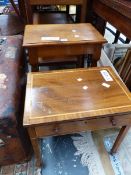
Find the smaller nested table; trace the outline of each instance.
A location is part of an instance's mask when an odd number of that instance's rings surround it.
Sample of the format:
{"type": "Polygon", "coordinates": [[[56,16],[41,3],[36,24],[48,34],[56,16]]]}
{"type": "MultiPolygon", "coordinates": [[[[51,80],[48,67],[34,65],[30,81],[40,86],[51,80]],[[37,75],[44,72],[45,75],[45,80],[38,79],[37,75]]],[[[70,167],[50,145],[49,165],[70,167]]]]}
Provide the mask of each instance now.
{"type": "Polygon", "coordinates": [[[120,144],[127,130],[131,123],[131,98],[130,93],[122,82],[109,67],[100,67],[102,68],[79,69],[75,69],[59,71],[52,71],[45,73],[40,72],[36,73],[29,73],[28,76],[26,93],[25,106],[23,125],[27,127],[34,150],[37,161],[37,165],[40,166],[42,162],[40,150],[38,142],[39,138],[56,135],[63,135],[72,133],[76,133],[81,131],[94,130],[104,129],[108,128],[121,126],[122,128],[118,136],[111,152],[115,152],[120,144]]]}
{"type": "Polygon", "coordinates": [[[25,29],[24,37],[23,46],[28,49],[29,55],[29,61],[32,66],[33,70],[34,71],[38,70],[39,61],[38,60],[39,57],[46,58],[56,58],[72,56],[77,56],[91,54],[92,56],[92,66],[97,66],[97,62],[100,58],[102,44],[106,42],[106,40],[91,24],[87,23],[82,23],[78,24],[59,24],[37,25],[27,25],[25,29]]]}

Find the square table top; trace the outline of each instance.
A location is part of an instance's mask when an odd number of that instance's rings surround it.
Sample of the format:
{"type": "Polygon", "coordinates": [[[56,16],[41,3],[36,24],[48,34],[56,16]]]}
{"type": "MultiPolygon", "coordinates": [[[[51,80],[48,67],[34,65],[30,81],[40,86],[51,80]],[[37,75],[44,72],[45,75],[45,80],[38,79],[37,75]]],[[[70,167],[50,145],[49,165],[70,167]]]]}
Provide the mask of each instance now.
{"type": "Polygon", "coordinates": [[[23,44],[24,47],[29,47],[45,45],[54,45],[69,44],[73,44],[96,43],[101,43],[101,44],[106,42],[106,39],[89,23],[80,23],[78,24],[57,24],[31,25],[27,25],[25,28],[25,30],[23,44]]]}
{"type": "Polygon", "coordinates": [[[54,122],[82,119],[83,118],[89,118],[115,114],[126,113],[131,113],[131,98],[130,94],[128,90],[124,84],[117,76],[110,67],[101,67],[99,68],[79,69],[75,69],[45,72],[32,73],[28,73],[27,87],[26,92],[25,106],[24,119],[23,124],[26,126],[54,122]]]}

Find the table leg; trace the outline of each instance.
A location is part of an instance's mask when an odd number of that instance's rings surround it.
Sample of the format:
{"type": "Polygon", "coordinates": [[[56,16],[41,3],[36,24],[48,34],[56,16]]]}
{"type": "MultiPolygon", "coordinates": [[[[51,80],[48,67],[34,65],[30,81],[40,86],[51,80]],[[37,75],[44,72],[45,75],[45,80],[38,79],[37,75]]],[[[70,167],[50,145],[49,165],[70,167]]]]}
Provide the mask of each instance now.
{"type": "Polygon", "coordinates": [[[38,138],[36,136],[35,129],[33,128],[28,128],[28,131],[30,138],[33,148],[36,160],[36,166],[38,167],[42,166],[42,161],[41,153],[40,149],[41,151],[39,144],[38,138]]]}
{"type": "Polygon", "coordinates": [[[112,154],[117,152],[118,148],[123,140],[128,131],[130,127],[131,126],[123,126],[120,131],[113,146],[110,153],[112,154]]]}
{"type": "Polygon", "coordinates": [[[38,61],[37,48],[28,48],[29,58],[29,62],[31,66],[31,71],[36,72],[40,71],[39,70],[39,68],[38,63],[39,65],[38,61]]]}
{"type": "Polygon", "coordinates": [[[33,14],[31,5],[29,1],[30,0],[25,0],[23,1],[25,8],[26,16],[27,24],[33,24],[33,14]]]}
{"type": "Polygon", "coordinates": [[[81,5],[77,5],[76,8],[76,21],[74,22],[78,23],[83,22],[81,20],[82,16],[81,9],[81,5]],[[79,14],[80,14],[80,15],[79,16],[79,14]]]}
{"type": "Polygon", "coordinates": [[[39,70],[39,66],[31,66],[31,72],[38,72],[39,70]]]}
{"type": "Polygon", "coordinates": [[[94,46],[94,51],[92,55],[91,66],[92,67],[97,67],[97,62],[100,58],[101,54],[101,50],[102,46],[100,45],[96,45],[98,46],[94,46]]]}
{"type": "Polygon", "coordinates": [[[81,9],[80,14],[81,12],[80,21],[81,22],[86,22],[87,12],[87,0],[83,0],[83,4],[81,5],[81,9]]]}
{"type": "Polygon", "coordinates": [[[80,55],[82,56],[77,56],[77,63],[76,67],[79,68],[84,68],[84,55],[80,55]]]}
{"type": "Polygon", "coordinates": [[[66,11],[67,15],[69,15],[70,7],[69,5],[66,5],[66,11]]]}

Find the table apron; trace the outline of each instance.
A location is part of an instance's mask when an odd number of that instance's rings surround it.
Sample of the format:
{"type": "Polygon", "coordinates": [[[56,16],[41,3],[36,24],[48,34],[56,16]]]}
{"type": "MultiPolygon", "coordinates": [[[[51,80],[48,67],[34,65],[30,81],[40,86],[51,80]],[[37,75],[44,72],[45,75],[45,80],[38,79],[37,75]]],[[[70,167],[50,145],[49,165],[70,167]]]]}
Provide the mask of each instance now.
{"type": "Polygon", "coordinates": [[[72,45],[53,45],[43,46],[31,47],[27,47],[29,52],[30,62],[31,65],[37,64],[38,62],[38,57],[46,58],[57,57],[55,58],[66,56],[70,56],[85,55],[90,54],[94,55],[93,60],[94,58],[97,62],[100,58],[100,53],[102,45],[102,43],[100,44],[88,44],[72,45]]]}
{"type": "Polygon", "coordinates": [[[47,136],[51,136],[62,135],[74,133],[90,130],[94,130],[105,129],[109,128],[122,126],[129,125],[131,124],[131,114],[127,114],[129,115],[112,116],[101,118],[90,119],[76,121],[66,122],[57,123],[49,124],[38,126],[34,126],[35,132],[35,134],[37,138],[41,138],[47,136]]]}

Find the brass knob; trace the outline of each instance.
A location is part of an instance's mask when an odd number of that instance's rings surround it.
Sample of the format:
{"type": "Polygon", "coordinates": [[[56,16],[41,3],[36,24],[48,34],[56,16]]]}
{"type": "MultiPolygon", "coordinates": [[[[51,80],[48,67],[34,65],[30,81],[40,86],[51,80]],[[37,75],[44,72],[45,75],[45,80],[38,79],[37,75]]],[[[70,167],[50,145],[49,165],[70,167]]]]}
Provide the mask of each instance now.
{"type": "Polygon", "coordinates": [[[116,122],[114,118],[110,118],[112,119],[110,120],[112,124],[112,126],[116,126],[116,122]]]}
{"type": "Polygon", "coordinates": [[[56,128],[53,130],[57,133],[59,130],[60,129],[56,128]]]}

